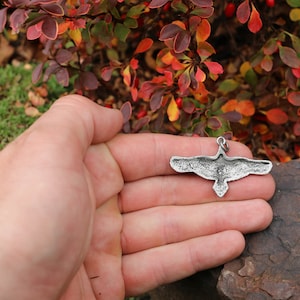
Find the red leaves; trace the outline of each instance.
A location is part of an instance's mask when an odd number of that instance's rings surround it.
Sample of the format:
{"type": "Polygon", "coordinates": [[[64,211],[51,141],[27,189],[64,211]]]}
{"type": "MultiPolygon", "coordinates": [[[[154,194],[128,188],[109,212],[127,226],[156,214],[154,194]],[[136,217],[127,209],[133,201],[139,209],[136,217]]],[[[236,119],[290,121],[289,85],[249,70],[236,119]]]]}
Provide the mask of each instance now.
{"type": "Polygon", "coordinates": [[[63,16],[64,14],[64,10],[62,6],[58,4],[54,3],[50,4],[47,4],[42,6],[42,9],[51,15],[58,16],[63,16]]]}
{"type": "Polygon", "coordinates": [[[250,16],[251,11],[250,9],[249,0],[245,0],[238,6],[236,14],[239,21],[239,22],[243,24],[247,22],[250,16]]]}
{"type": "Polygon", "coordinates": [[[287,123],[289,119],[288,115],[281,109],[279,108],[275,108],[271,109],[266,112],[266,116],[269,121],[274,124],[279,125],[287,123]]]}
{"type": "Polygon", "coordinates": [[[41,29],[42,23],[42,21],[38,23],[29,27],[27,30],[27,39],[30,40],[34,40],[40,38],[40,37],[42,33],[41,29]]]}
{"type": "Polygon", "coordinates": [[[71,51],[64,49],[59,49],[55,56],[56,61],[61,65],[65,65],[69,62],[70,62],[73,56],[73,53],[71,51]]]}
{"type": "Polygon", "coordinates": [[[290,48],[291,47],[280,46],[279,49],[279,54],[282,61],[284,63],[288,66],[292,68],[299,68],[300,66],[300,59],[294,49],[290,48]]]}
{"type": "MultiPolygon", "coordinates": [[[[206,41],[210,35],[211,31],[211,27],[209,22],[204,16],[200,17],[198,14],[197,16],[191,15],[188,21],[188,25],[178,20],[166,25],[161,29],[159,39],[164,42],[170,48],[176,53],[182,53],[188,50],[192,39],[195,33],[197,44],[197,51],[200,52],[201,50],[202,43],[206,41]]],[[[196,6],[200,7],[206,11],[210,15],[208,9],[212,8],[212,1],[192,1],[196,6]]],[[[214,50],[211,45],[212,51],[207,57],[211,55],[214,50]]]]}
{"type": "Polygon", "coordinates": [[[163,41],[170,39],[172,39],[183,29],[176,24],[172,23],[166,25],[161,29],[159,38],[162,42],[163,41]]]}
{"type": "MultiPolygon", "coordinates": [[[[7,5],[15,8],[11,15],[9,19],[10,25],[15,32],[19,32],[20,29],[25,23],[28,19],[30,14],[33,10],[35,5],[43,11],[45,12],[44,16],[41,12],[36,18],[37,19],[36,23],[43,22],[41,31],[40,35],[44,35],[46,38],[54,40],[57,36],[58,26],[57,20],[51,17],[62,17],[64,14],[64,9],[60,4],[54,3],[58,1],[53,0],[45,1],[13,1],[11,0],[7,5]]],[[[3,8],[5,9],[0,10],[0,33],[4,28],[7,17],[7,8],[3,8]]],[[[33,37],[38,35],[36,28],[31,28],[31,31],[28,36],[33,38],[33,37]]]]}
{"type": "Polygon", "coordinates": [[[36,24],[31,26],[27,29],[27,39],[30,40],[34,40],[43,36],[46,38],[50,40],[54,40],[57,38],[58,32],[58,25],[56,20],[51,17],[45,17],[45,18],[36,24]]]}
{"type": "Polygon", "coordinates": [[[173,48],[175,53],[181,53],[185,51],[189,47],[191,38],[190,33],[187,31],[181,31],[175,36],[174,41],[173,48]]]}
{"type": "Polygon", "coordinates": [[[261,21],[260,15],[255,7],[253,3],[252,4],[252,10],[248,24],[248,29],[253,33],[257,33],[261,29],[263,24],[262,23],[262,19],[261,21]]]}
{"type": "MultiPolygon", "coordinates": [[[[129,87],[131,95],[133,101],[136,101],[138,97],[138,89],[137,91],[138,80],[136,76],[136,71],[138,68],[138,60],[134,58],[132,58],[129,64],[130,65],[128,65],[122,69],[121,74],[122,75],[124,84],[128,87],[129,87]]],[[[109,69],[110,68],[106,69],[107,74],[106,75],[109,75],[110,71],[109,69]]],[[[102,79],[104,74],[105,75],[105,73],[102,73],[102,79]]]]}
{"type": "Polygon", "coordinates": [[[141,53],[145,52],[151,48],[153,44],[153,40],[150,38],[144,38],[144,39],[140,41],[135,51],[135,54],[141,53]]]}
{"type": "Polygon", "coordinates": [[[98,88],[99,84],[98,80],[94,73],[87,71],[86,72],[82,72],[80,73],[78,78],[76,79],[75,86],[77,89],[82,91],[84,90],[88,91],[91,90],[95,90],[98,88]]]}
{"type": "Polygon", "coordinates": [[[29,15],[28,16],[28,11],[24,9],[17,9],[13,11],[9,19],[10,25],[14,32],[18,33],[20,29],[26,21],[27,20],[29,15]]]}
{"type": "Polygon", "coordinates": [[[200,69],[202,68],[197,67],[197,70],[194,77],[197,82],[204,82],[206,78],[206,76],[205,72],[200,69]]]}
{"type": "MultiPolygon", "coordinates": [[[[135,1],[113,0],[98,1],[70,0],[66,1],[48,0],[8,0],[3,2],[0,12],[0,30],[4,28],[9,10],[11,27],[16,31],[25,27],[28,39],[40,39],[48,56],[48,60],[38,65],[33,72],[33,81],[48,80],[50,76],[55,76],[62,85],[67,86],[70,82],[77,91],[92,97],[107,106],[121,107],[124,118],[126,132],[135,132],[147,125],[149,130],[178,133],[185,132],[201,135],[219,135],[230,131],[229,122],[239,122],[238,129],[242,132],[234,132],[237,139],[246,140],[244,136],[253,137],[262,136],[263,142],[270,141],[273,127],[288,129],[293,136],[299,136],[300,94],[299,90],[300,74],[300,40],[298,36],[288,33],[283,26],[278,30],[267,26],[276,23],[273,17],[278,16],[276,9],[271,10],[263,6],[272,6],[275,1],[229,0],[221,2],[209,0],[161,0],[135,1]],[[236,16],[236,20],[222,20],[228,23],[228,30],[243,51],[239,59],[233,56],[230,62],[224,60],[225,75],[215,85],[209,79],[216,80],[224,71],[222,65],[214,61],[216,51],[213,43],[212,24],[218,34],[222,32],[215,20],[219,20],[220,11],[228,18],[236,16]],[[257,43],[240,45],[241,38],[234,36],[241,23],[253,33],[257,33],[263,26],[260,13],[268,13],[269,20],[260,36],[256,39],[257,43]],[[256,46],[264,40],[260,37],[271,37],[257,53],[256,46]],[[280,126],[288,121],[290,126],[280,126]],[[213,3],[217,8],[214,15],[213,3]],[[70,78],[75,78],[75,86],[70,78]]],[[[232,43],[225,43],[226,51],[231,51],[232,43]]]]}
{"type": "Polygon", "coordinates": [[[149,3],[148,7],[151,8],[157,8],[161,7],[166,4],[169,0],[153,0],[149,3]]]}
{"type": "MultiPolygon", "coordinates": [[[[223,69],[221,65],[215,62],[207,61],[207,58],[215,52],[214,48],[206,41],[209,37],[211,32],[211,26],[207,19],[200,18],[199,16],[191,16],[188,21],[188,25],[180,21],[175,21],[170,24],[165,25],[160,32],[159,40],[164,41],[170,51],[161,51],[158,56],[158,59],[163,63],[157,70],[162,73],[165,68],[172,66],[173,72],[177,72],[174,77],[178,79],[177,83],[178,87],[179,96],[189,93],[189,88],[197,90],[200,83],[206,80],[206,74],[202,69],[199,63],[191,57],[182,54],[187,51],[191,52],[189,49],[191,40],[196,40],[197,44],[197,53],[202,61],[206,66],[210,76],[213,80],[217,79],[219,74],[223,73],[223,69]],[[183,64],[179,63],[182,59],[183,64]]],[[[199,1],[198,5],[210,5],[212,1],[199,1]]]]}
{"type": "Polygon", "coordinates": [[[290,103],[295,106],[300,106],[300,91],[296,91],[288,93],[287,98],[290,103]]]}
{"type": "Polygon", "coordinates": [[[272,70],[273,66],[273,61],[271,56],[266,55],[263,59],[262,58],[261,65],[262,69],[266,71],[266,72],[270,72],[272,70]]]}
{"type": "Polygon", "coordinates": [[[199,42],[197,45],[197,52],[203,62],[205,60],[213,54],[217,53],[216,52],[214,48],[210,43],[206,42],[199,42]]]}
{"type": "Polygon", "coordinates": [[[6,8],[2,8],[0,11],[0,32],[2,32],[3,31],[7,21],[7,13],[8,7],[4,7],[6,8]]]}
{"type": "Polygon", "coordinates": [[[130,119],[132,114],[132,107],[129,101],[128,101],[124,103],[120,109],[121,113],[122,111],[123,117],[123,123],[127,123],[130,119]]]}
{"type": "Polygon", "coordinates": [[[42,75],[42,73],[44,65],[45,64],[41,63],[37,65],[32,74],[32,82],[35,84],[39,81],[42,75]]]}
{"type": "MultiPolygon", "coordinates": [[[[300,122],[298,122],[294,124],[293,133],[294,131],[295,136],[299,137],[300,135],[300,122]]],[[[300,157],[300,145],[295,145],[295,153],[298,152],[297,155],[298,153],[298,157],[300,157]]]]}
{"type": "Polygon", "coordinates": [[[165,25],[162,29],[160,33],[159,39],[162,41],[171,41],[172,45],[172,49],[173,49],[175,53],[181,53],[185,51],[189,46],[191,38],[190,33],[186,30],[184,23],[177,21],[175,24],[173,21],[173,23],[165,25]]]}
{"type": "MultiPolygon", "coordinates": [[[[191,1],[194,5],[198,7],[202,7],[206,8],[207,7],[211,7],[213,5],[213,1],[211,0],[191,0],[191,1]]],[[[170,0],[153,0],[149,3],[148,7],[151,8],[158,8],[163,6],[170,0]]]]}
{"type": "Polygon", "coordinates": [[[196,38],[198,45],[201,41],[202,42],[206,41],[209,37],[211,33],[211,28],[210,24],[207,19],[202,19],[199,23],[196,30],[196,38]]]}
{"type": "Polygon", "coordinates": [[[292,73],[298,80],[300,77],[300,68],[292,68],[292,73]]]}
{"type": "Polygon", "coordinates": [[[222,126],[222,120],[216,116],[215,116],[208,118],[207,123],[207,127],[213,130],[217,130],[221,128],[222,126]]]}
{"type": "Polygon", "coordinates": [[[197,12],[197,16],[201,18],[209,18],[213,15],[214,11],[214,7],[210,6],[212,7],[204,7],[198,8],[197,12]]]}
{"type": "Polygon", "coordinates": [[[101,78],[105,81],[109,81],[111,78],[112,74],[115,69],[116,68],[112,66],[108,66],[103,68],[102,67],[101,74],[101,78]]]}
{"type": "Polygon", "coordinates": [[[188,69],[180,75],[178,80],[178,84],[179,90],[181,94],[184,94],[185,92],[189,87],[191,83],[191,81],[190,70],[188,69]]]}
{"type": "Polygon", "coordinates": [[[247,22],[248,20],[248,29],[253,33],[257,33],[262,27],[262,21],[260,17],[260,15],[253,3],[251,3],[251,9],[250,7],[249,0],[245,0],[238,6],[236,16],[237,14],[237,19],[243,24],[247,22]]]}
{"type": "Polygon", "coordinates": [[[199,7],[212,7],[213,5],[213,1],[211,0],[191,0],[191,2],[195,5],[199,7]]]}
{"type": "Polygon", "coordinates": [[[253,101],[249,100],[243,100],[239,101],[236,99],[232,99],[228,101],[222,106],[222,111],[226,113],[228,112],[235,111],[246,117],[250,117],[250,116],[254,115],[255,111],[255,107],[253,101]]]}
{"type": "Polygon", "coordinates": [[[150,107],[152,111],[156,111],[157,110],[161,107],[162,103],[163,96],[165,91],[164,89],[159,88],[153,93],[150,99],[150,107]]]}
{"type": "Polygon", "coordinates": [[[267,42],[263,47],[263,51],[265,55],[271,55],[278,51],[278,41],[277,43],[276,39],[272,38],[271,39],[267,41],[267,42]]]}
{"type": "Polygon", "coordinates": [[[203,63],[206,65],[209,70],[209,72],[216,75],[224,73],[223,72],[223,67],[219,64],[220,63],[207,61],[203,63]]]}
{"type": "Polygon", "coordinates": [[[47,38],[50,40],[54,40],[57,38],[58,30],[58,24],[56,20],[54,18],[50,17],[46,17],[43,21],[41,29],[42,32],[45,36],[47,38]]]}
{"type": "Polygon", "coordinates": [[[255,107],[253,101],[249,100],[240,100],[235,110],[244,116],[249,117],[254,115],[255,111],[255,107]]]}

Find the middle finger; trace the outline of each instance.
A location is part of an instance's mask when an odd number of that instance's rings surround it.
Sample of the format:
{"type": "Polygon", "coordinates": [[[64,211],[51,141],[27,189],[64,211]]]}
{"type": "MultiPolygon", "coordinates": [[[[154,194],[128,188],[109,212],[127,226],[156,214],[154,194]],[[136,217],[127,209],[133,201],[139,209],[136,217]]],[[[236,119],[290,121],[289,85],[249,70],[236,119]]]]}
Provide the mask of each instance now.
{"type": "Polygon", "coordinates": [[[119,196],[119,206],[122,213],[125,213],[157,206],[174,205],[187,205],[204,203],[216,201],[241,200],[245,200],[258,198],[267,200],[272,197],[275,187],[273,178],[270,174],[263,176],[256,175],[249,176],[238,181],[229,182],[229,191],[220,199],[212,189],[213,181],[206,180],[195,175],[186,175],[178,175],[160,176],[145,178],[137,181],[126,183],[123,188],[119,196]]]}

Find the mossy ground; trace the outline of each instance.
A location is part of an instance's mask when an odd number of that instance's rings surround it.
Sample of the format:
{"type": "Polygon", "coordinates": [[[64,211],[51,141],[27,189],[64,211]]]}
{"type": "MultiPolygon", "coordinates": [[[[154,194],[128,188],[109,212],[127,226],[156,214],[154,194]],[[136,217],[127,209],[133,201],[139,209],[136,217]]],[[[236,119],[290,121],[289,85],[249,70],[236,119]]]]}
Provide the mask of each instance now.
{"type": "MultiPolygon", "coordinates": [[[[30,116],[25,113],[25,108],[28,101],[28,93],[36,87],[32,84],[31,77],[33,66],[26,64],[9,64],[6,66],[0,68],[0,150],[8,143],[15,139],[19,135],[35,121],[37,117],[30,116]]],[[[64,88],[57,84],[54,79],[47,83],[47,99],[44,105],[37,108],[40,113],[44,113],[58,97],[65,92],[64,88]]]]}

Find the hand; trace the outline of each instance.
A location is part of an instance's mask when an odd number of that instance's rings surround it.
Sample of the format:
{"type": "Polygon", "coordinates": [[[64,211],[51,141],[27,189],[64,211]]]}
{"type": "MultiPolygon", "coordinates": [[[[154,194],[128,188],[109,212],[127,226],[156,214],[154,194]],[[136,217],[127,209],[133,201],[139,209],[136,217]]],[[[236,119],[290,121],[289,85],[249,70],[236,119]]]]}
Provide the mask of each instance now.
{"type": "MultiPolygon", "coordinates": [[[[1,299],[123,299],[125,295],[140,294],[159,285],[180,279],[201,270],[217,266],[238,256],[244,249],[244,233],[262,230],[272,221],[272,211],[266,201],[274,193],[274,182],[271,176],[250,176],[238,181],[229,183],[230,188],[224,198],[217,198],[212,189],[213,183],[193,175],[177,175],[170,169],[169,160],[172,155],[214,155],[218,149],[214,138],[193,138],[154,134],[123,135],[118,133],[122,125],[122,117],[119,111],[103,108],[82,97],[73,95],[59,100],[29,129],[0,153],[0,188],[1,192],[0,211],[0,283],[1,299]]],[[[237,155],[251,157],[249,150],[242,144],[231,142],[229,156],[237,155]]]]}

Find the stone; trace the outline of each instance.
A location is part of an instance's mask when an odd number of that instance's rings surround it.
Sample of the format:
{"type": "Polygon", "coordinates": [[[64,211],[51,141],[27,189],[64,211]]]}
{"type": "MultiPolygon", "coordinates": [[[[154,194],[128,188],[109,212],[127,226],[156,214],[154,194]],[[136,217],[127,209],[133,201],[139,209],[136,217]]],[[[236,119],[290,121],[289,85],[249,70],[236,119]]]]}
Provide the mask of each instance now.
{"type": "Polygon", "coordinates": [[[276,181],[276,192],[270,203],[273,209],[274,217],[271,225],[264,231],[248,235],[246,238],[247,247],[240,257],[224,265],[219,278],[217,286],[221,299],[232,299],[236,300],[243,299],[278,299],[282,300],[289,299],[300,299],[300,183],[300,160],[296,160],[285,164],[274,165],[272,173],[276,181]]]}

